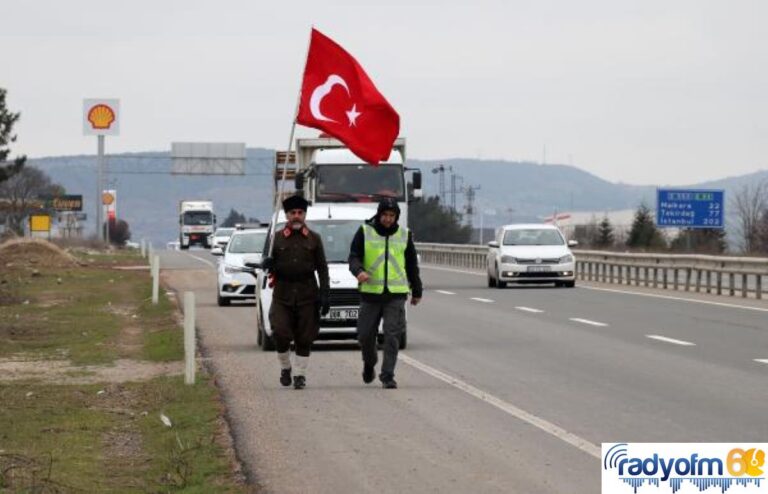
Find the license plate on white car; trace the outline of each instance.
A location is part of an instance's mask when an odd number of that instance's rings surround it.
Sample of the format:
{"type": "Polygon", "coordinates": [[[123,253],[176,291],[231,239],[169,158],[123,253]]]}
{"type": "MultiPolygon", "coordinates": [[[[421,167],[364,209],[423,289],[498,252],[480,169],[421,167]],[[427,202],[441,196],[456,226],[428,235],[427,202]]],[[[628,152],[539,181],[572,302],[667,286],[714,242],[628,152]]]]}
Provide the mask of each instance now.
{"type": "Polygon", "coordinates": [[[551,270],[551,266],[528,266],[527,268],[527,272],[547,272],[551,270]]]}
{"type": "Polygon", "coordinates": [[[356,320],[358,317],[358,313],[359,309],[331,309],[329,313],[325,316],[323,316],[324,319],[335,320],[356,320]]]}

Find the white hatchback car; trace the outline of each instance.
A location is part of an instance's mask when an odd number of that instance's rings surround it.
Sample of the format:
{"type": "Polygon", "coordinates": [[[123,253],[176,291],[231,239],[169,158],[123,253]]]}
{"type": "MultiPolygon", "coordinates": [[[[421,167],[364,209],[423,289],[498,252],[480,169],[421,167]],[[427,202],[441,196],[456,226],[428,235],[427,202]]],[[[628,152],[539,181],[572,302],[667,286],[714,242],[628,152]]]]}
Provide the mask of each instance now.
{"type": "Polygon", "coordinates": [[[224,251],[217,247],[211,250],[212,255],[221,256],[218,267],[217,284],[217,300],[219,306],[228,306],[232,300],[241,300],[254,299],[256,295],[256,278],[251,274],[242,270],[246,263],[260,263],[266,238],[268,232],[266,228],[234,231],[224,251]]]}
{"type": "Polygon", "coordinates": [[[497,230],[495,240],[488,243],[489,249],[487,257],[487,278],[489,287],[503,288],[509,283],[543,283],[554,282],[555,286],[575,287],[575,259],[569,247],[577,245],[577,241],[566,241],[563,235],[556,226],[545,224],[515,224],[502,226],[497,230]]]}

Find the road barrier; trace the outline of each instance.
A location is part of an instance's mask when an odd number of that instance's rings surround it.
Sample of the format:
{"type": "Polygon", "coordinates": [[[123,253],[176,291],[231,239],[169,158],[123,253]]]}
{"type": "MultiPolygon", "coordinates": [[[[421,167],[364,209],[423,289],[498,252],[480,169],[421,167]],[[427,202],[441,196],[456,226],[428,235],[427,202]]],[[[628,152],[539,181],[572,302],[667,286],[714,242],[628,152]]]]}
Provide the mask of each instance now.
{"type": "MultiPolygon", "coordinates": [[[[763,278],[768,275],[768,258],[734,257],[705,255],[624,253],[586,250],[575,250],[577,280],[607,283],[709,293],[720,295],[763,298],[763,278]]],[[[472,245],[418,243],[417,249],[423,263],[486,271],[487,246],[472,245]]]]}

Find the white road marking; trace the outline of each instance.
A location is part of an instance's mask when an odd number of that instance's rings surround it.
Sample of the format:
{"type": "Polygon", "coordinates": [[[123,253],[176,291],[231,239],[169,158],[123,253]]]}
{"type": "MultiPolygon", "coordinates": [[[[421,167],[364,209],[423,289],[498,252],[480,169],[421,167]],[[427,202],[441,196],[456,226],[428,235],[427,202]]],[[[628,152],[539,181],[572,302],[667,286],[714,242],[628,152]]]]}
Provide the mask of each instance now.
{"type": "Polygon", "coordinates": [[[768,359],[754,359],[754,361],[759,363],[768,364],[768,359]]]}
{"type": "Polygon", "coordinates": [[[541,313],[545,312],[543,310],[527,307],[522,306],[518,306],[514,308],[521,311],[522,311],[534,313],[541,313]]]}
{"type": "Polygon", "coordinates": [[[495,301],[490,299],[472,297],[471,300],[473,300],[485,303],[492,303],[495,301]]]}
{"type": "Polygon", "coordinates": [[[600,447],[544,419],[532,414],[463,381],[447,374],[400,352],[400,359],[407,364],[474,397],[479,399],[503,411],[508,414],[541,430],[567,443],[596,458],[601,458],[601,451],[600,447]]]}
{"type": "Polygon", "coordinates": [[[568,319],[572,321],[599,327],[604,327],[608,326],[608,324],[581,318],[570,318],[568,319]]]}
{"type": "Polygon", "coordinates": [[[444,290],[436,290],[437,293],[439,293],[447,295],[455,295],[455,292],[452,292],[444,290]]]}
{"type": "Polygon", "coordinates": [[[579,288],[617,293],[634,295],[658,298],[695,303],[740,309],[750,310],[764,312],[768,312],[768,308],[756,307],[720,302],[702,300],[656,294],[645,293],[596,287],[580,285],[579,288]]]}
{"type": "Polygon", "coordinates": [[[540,314],[545,311],[539,309],[535,309],[532,307],[515,307],[515,309],[520,310],[524,312],[532,312],[535,314],[540,314]]]}
{"type": "Polygon", "coordinates": [[[646,335],[646,337],[652,339],[660,341],[679,345],[684,346],[696,346],[696,344],[691,342],[670,338],[659,335],[646,335]]]}
{"type": "Polygon", "coordinates": [[[210,266],[215,268],[216,267],[213,263],[208,260],[201,258],[191,254],[188,254],[189,256],[206,264],[210,266]]]}
{"type": "MultiPolygon", "coordinates": [[[[762,312],[768,312],[768,308],[741,305],[728,303],[694,299],[657,294],[597,287],[581,285],[577,284],[576,288],[610,292],[630,295],[634,295],[695,303],[739,309],[750,310],[762,312]]],[[[467,274],[483,277],[487,275],[483,272],[473,271],[439,267],[428,265],[420,265],[420,268],[430,269],[467,274]]]]}

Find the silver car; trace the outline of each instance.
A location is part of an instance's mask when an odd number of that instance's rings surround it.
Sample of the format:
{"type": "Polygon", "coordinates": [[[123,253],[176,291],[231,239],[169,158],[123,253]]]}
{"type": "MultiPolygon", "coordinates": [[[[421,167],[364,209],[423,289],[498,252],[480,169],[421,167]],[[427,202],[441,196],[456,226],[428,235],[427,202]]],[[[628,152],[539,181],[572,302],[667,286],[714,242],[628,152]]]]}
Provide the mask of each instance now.
{"type": "Polygon", "coordinates": [[[221,256],[218,267],[217,298],[218,306],[229,306],[232,300],[246,300],[255,298],[256,279],[252,274],[241,271],[246,263],[260,263],[267,234],[267,228],[261,229],[238,230],[234,232],[224,250],[216,247],[210,252],[214,255],[221,256]]]}

